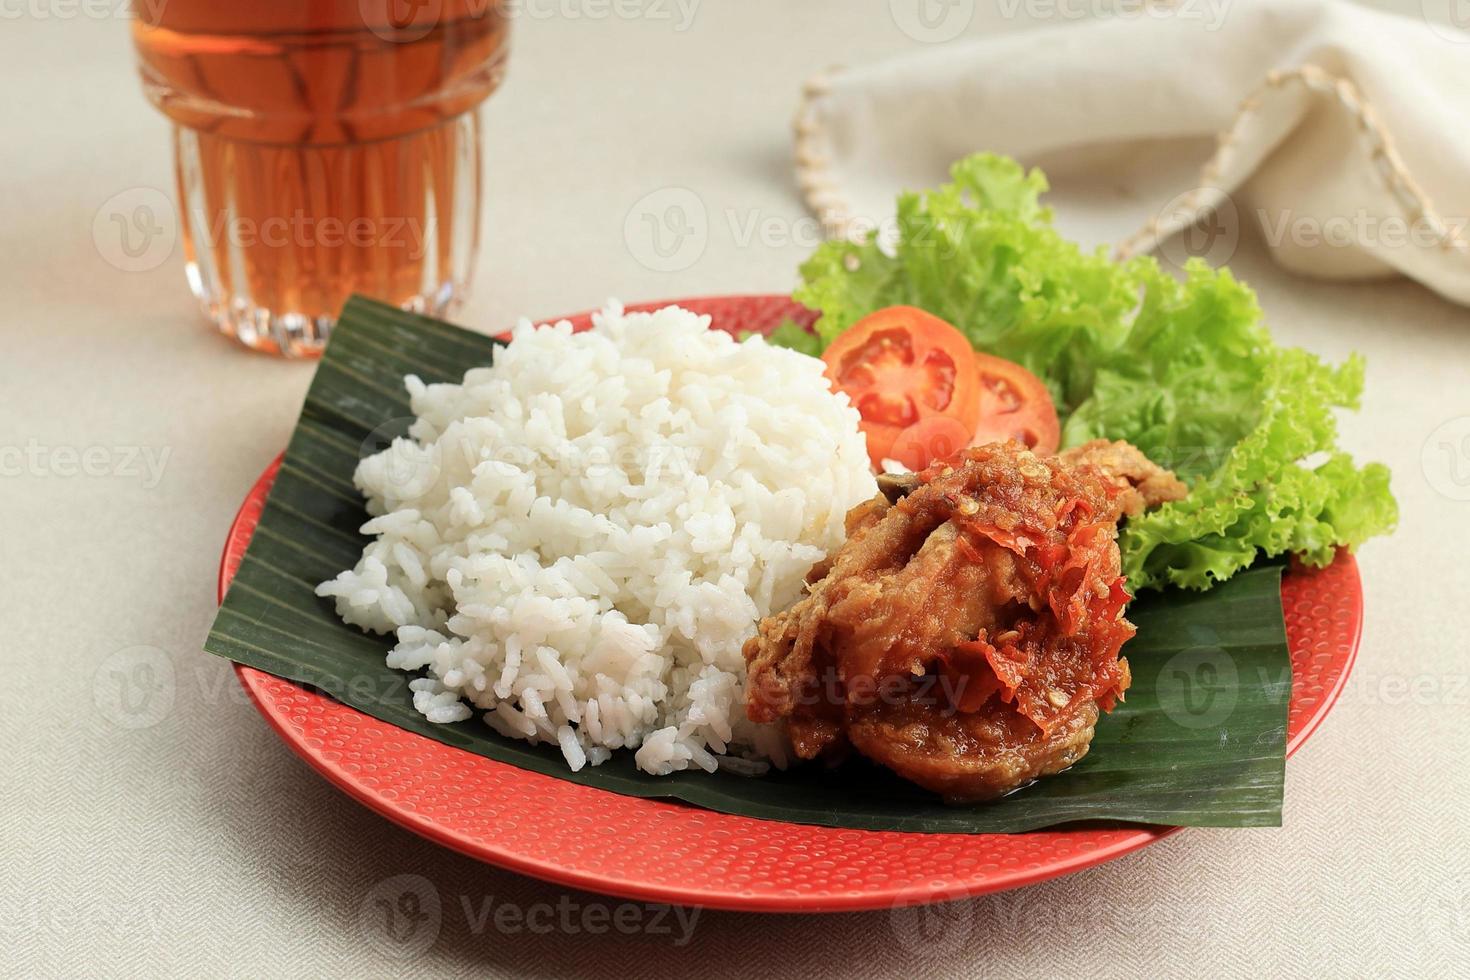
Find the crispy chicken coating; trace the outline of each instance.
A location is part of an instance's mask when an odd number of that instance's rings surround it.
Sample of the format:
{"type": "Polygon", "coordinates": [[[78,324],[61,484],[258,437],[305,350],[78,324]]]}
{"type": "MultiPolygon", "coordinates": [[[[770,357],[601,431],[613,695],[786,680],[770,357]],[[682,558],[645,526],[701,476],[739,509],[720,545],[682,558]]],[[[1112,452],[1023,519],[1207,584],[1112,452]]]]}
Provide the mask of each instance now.
{"type": "Polygon", "coordinates": [[[1124,441],[1093,440],[1087,443],[1062,451],[1058,457],[1063,464],[1073,467],[1091,467],[1121,493],[1118,502],[1124,516],[1135,516],[1147,509],[1171,501],[1182,499],[1187,495],[1187,487],[1170,471],[1149,460],[1141,450],[1124,441]]]}
{"type": "Polygon", "coordinates": [[[1128,664],[1117,654],[1134,629],[1121,615],[1126,601],[1116,540],[1117,520],[1186,493],[1183,484],[1127,444],[1097,441],[1056,456],[1037,456],[1014,442],[973,448],[918,475],[880,480],[881,494],[848,513],[848,541],[809,575],[809,594],[786,611],[763,621],[743,651],[748,665],[747,714],[757,722],[784,721],[798,756],[836,758],[853,749],[953,801],[993,798],[1074,763],[1086,754],[1100,710],[1109,710],[1129,685],[1128,664]]]}

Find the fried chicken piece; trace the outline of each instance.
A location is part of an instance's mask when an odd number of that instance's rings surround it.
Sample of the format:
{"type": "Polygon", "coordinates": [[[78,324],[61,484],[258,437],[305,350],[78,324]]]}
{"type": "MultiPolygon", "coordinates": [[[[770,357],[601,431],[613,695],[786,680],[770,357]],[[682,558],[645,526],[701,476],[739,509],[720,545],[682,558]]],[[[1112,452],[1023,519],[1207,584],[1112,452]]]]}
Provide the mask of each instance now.
{"type": "Polygon", "coordinates": [[[1183,499],[1187,494],[1187,487],[1170,471],[1149,460],[1142,451],[1126,442],[1099,439],[1062,451],[1058,457],[1064,464],[1074,467],[1088,466],[1094,468],[1117,489],[1123,492],[1120,501],[1124,516],[1136,516],[1145,510],[1167,502],[1183,499]]]}
{"type": "Polygon", "coordinates": [[[1128,444],[1095,442],[1058,456],[1039,457],[1015,443],[981,446],[915,476],[880,481],[881,493],[848,514],[848,541],[811,574],[809,593],[787,611],[764,620],[743,651],[748,665],[747,715],[756,722],[784,721],[798,756],[839,758],[851,748],[953,801],[989,799],[1073,764],[1086,753],[1100,711],[1110,709],[1129,684],[1128,664],[1117,654],[1134,629],[1121,615],[1125,602],[1115,524],[1124,515],[1184,494],[1183,485],[1128,444]]]}
{"type": "Polygon", "coordinates": [[[1046,737],[1025,717],[1002,706],[957,716],[954,725],[936,726],[930,723],[931,708],[911,709],[900,707],[882,714],[872,713],[856,717],[848,727],[848,736],[858,752],[954,802],[978,801],[1002,796],[1041,777],[1066,770],[1087,754],[1099,714],[1098,703],[1088,700],[1046,737]]]}

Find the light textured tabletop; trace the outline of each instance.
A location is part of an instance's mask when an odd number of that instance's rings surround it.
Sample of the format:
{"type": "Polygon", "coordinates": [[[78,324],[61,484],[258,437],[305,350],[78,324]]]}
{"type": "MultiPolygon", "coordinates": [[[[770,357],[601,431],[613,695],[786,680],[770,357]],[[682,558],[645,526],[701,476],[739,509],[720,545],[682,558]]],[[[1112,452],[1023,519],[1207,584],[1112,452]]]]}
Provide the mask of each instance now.
{"type": "MultiPolygon", "coordinates": [[[[1288,767],[1284,827],[1278,830],[1190,830],[1120,861],[1038,887],[934,909],[803,918],[631,908],[482,866],[403,831],[341,795],[288,751],[244,700],[224,663],[199,650],[213,613],[220,542],[243,493],[286,441],[312,368],[244,353],[205,330],[185,289],[179,250],[155,269],[127,274],[110,265],[92,237],[100,207],[133,187],[171,188],[168,128],[137,91],[125,21],[98,13],[123,5],[30,1],[3,5],[0,179],[0,448],[0,606],[4,616],[0,732],[6,752],[0,820],[0,972],[17,975],[345,975],[822,977],[1076,975],[1463,975],[1470,955],[1469,805],[1470,313],[1403,281],[1345,286],[1288,278],[1246,237],[1232,264],[1258,291],[1276,334],[1334,357],[1363,350],[1370,366],[1362,414],[1345,420],[1345,441],[1356,454],[1390,464],[1403,514],[1399,531],[1360,552],[1368,613],[1358,668],[1336,711],[1288,767]],[[400,888],[404,874],[439,896],[440,912],[412,960],[383,931],[378,900],[400,888]],[[119,710],[136,666],[152,667],[164,696],[119,710]]],[[[626,3],[522,3],[508,84],[488,105],[488,212],[474,298],[458,319],[486,329],[593,306],[612,294],[628,300],[788,289],[815,236],[791,180],[789,120],[803,77],[828,63],[856,63],[921,46],[896,26],[903,0],[654,0],[626,3]],[[628,243],[624,224],[647,194],[692,191],[711,218],[704,251],[675,272],[652,271],[628,243]]],[[[981,3],[969,31],[1020,28],[1025,11],[1054,21],[1089,4],[981,3]]]]}

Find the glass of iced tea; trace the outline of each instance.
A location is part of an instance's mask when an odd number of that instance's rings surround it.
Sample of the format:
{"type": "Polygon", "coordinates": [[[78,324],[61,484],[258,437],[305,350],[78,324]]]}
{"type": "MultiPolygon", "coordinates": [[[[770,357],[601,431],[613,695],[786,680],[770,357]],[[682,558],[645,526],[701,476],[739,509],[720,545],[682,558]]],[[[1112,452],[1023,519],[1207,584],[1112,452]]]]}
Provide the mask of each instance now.
{"type": "Polygon", "coordinates": [[[442,314],[465,294],[477,252],[481,187],[480,103],[499,85],[507,56],[508,22],[501,0],[134,0],[133,32],[146,94],[173,122],[180,216],[189,284],[212,323],[249,347],[290,356],[318,354],[345,299],[356,291],[418,311],[442,314]]]}

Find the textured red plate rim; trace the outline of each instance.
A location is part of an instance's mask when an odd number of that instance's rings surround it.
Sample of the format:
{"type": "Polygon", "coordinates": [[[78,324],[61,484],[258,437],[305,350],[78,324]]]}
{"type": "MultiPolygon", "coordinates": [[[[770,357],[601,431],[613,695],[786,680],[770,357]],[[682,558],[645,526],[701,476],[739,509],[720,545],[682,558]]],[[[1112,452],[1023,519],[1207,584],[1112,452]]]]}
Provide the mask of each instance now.
{"type": "MultiPolygon", "coordinates": [[[[623,796],[515,768],[394,727],[304,687],[238,664],[235,673],[260,713],[288,746],[333,784],[369,808],[428,839],[488,863],[555,883],[626,898],[749,911],[816,912],[865,910],[952,900],[1033,884],[1113,860],[1177,832],[1178,826],[1056,830],[1007,835],[925,834],[847,830],[758,820],[662,801],[623,796]],[[475,782],[501,792],[482,797],[460,791],[475,782]],[[599,831],[627,831],[613,841],[599,838],[599,831]]],[[[1282,595],[1293,668],[1287,755],[1293,754],[1319,726],[1342,691],[1358,651],[1363,612],[1361,586],[1355,559],[1345,553],[1324,570],[1293,567],[1283,579],[1282,595]]],[[[786,316],[809,316],[784,296],[725,296],[675,301],[685,307],[768,330],[786,316]]],[[[218,593],[221,601],[246,551],[280,464],[279,458],[262,474],[244,501],[229,531],[220,566],[218,593]]]]}

